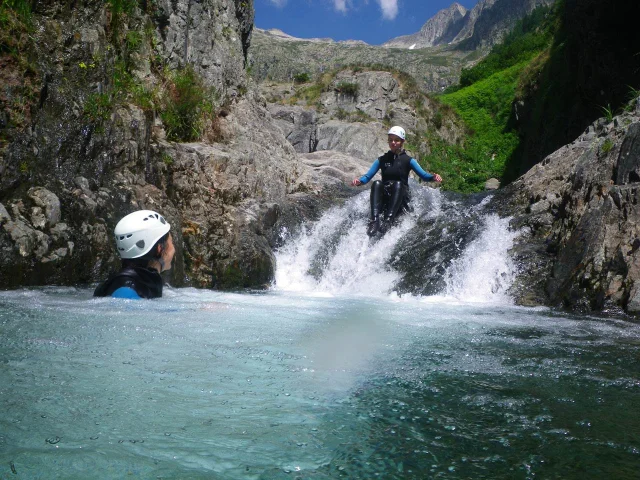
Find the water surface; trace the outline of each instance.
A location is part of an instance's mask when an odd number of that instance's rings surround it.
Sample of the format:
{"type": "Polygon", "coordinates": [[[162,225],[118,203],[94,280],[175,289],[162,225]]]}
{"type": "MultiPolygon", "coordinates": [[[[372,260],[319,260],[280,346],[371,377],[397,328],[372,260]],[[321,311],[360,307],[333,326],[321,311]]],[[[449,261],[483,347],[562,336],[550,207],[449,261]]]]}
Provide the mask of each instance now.
{"type": "Polygon", "coordinates": [[[162,299],[143,301],[91,298],[92,290],[53,288],[0,292],[0,478],[51,479],[336,479],[637,479],[640,462],[640,327],[629,320],[565,315],[545,309],[516,308],[507,293],[517,270],[508,253],[518,232],[509,230],[509,220],[484,211],[487,199],[472,207],[457,205],[433,189],[414,191],[415,211],[377,242],[366,237],[367,191],[323,215],[320,221],[297,232],[282,232],[287,241],[277,253],[276,283],[269,292],[240,294],[167,288],[162,299]],[[390,266],[404,238],[421,221],[428,241],[440,240],[448,254],[434,253],[444,275],[443,291],[432,297],[400,296],[394,290],[401,275],[390,266]],[[455,223],[475,222],[476,234],[464,239],[455,223]],[[436,231],[440,216],[447,216],[446,230],[436,231]]]}
{"type": "Polygon", "coordinates": [[[163,299],[146,302],[92,298],[89,290],[48,288],[0,293],[0,478],[217,478],[221,479],[340,478],[564,478],[636,478],[640,457],[640,380],[640,327],[620,319],[580,318],[545,310],[458,302],[449,298],[409,298],[287,293],[237,294],[169,288],[163,299]]]}

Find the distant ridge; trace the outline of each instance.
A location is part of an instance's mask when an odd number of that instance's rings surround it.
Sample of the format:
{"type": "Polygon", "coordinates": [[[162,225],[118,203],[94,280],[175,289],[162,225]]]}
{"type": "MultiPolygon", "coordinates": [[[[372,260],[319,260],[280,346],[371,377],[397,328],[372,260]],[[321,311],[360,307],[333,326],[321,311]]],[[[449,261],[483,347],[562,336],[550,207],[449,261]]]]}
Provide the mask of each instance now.
{"type": "Polygon", "coordinates": [[[451,42],[460,31],[467,13],[467,9],[458,3],[453,3],[449,8],[441,10],[424,24],[420,31],[414,34],[397,37],[386,42],[381,46],[385,47],[391,47],[410,48],[408,49],[431,47],[451,42]]]}
{"type": "Polygon", "coordinates": [[[472,50],[480,47],[491,46],[501,41],[505,33],[513,28],[517,21],[533,11],[537,6],[553,4],[556,0],[480,0],[473,9],[468,10],[458,3],[453,3],[449,8],[441,10],[424,24],[420,31],[414,34],[399,36],[386,42],[381,46],[389,48],[405,48],[409,49],[433,47],[441,45],[453,44],[462,47],[467,50],[472,50]]]}
{"type": "Polygon", "coordinates": [[[469,66],[480,58],[524,17],[539,6],[552,4],[556,0],[480,0],[473,9],[468,10],[458,3],[453,3],[450,7],[439,12],[426,22],[418,33],[395,38],[382,45],[369,45],[361,41],[338,41],[315,38],[307,39],[297,38],[276,29],[268,30],[254,28],[247,61],[256,80],[290,81],[301,72],[314,77],[328,70],[351,65],[386,65],[392,68],[397,68],[414,77],[424,91],[441,91],[458,81],[461,69],[469,66]]]}
{"type": "Polygon", "coordinates": [[[269,29],[267,30],[258,28],[254,28],[254,31],[257,31],[271,38],[287,41],[320,43],[334,43],[352,45],[369,45],[365,42],[360,40],[352,40],[336,41],[330,38],[300,38],[292,36],[278,29],[269,29]]]}

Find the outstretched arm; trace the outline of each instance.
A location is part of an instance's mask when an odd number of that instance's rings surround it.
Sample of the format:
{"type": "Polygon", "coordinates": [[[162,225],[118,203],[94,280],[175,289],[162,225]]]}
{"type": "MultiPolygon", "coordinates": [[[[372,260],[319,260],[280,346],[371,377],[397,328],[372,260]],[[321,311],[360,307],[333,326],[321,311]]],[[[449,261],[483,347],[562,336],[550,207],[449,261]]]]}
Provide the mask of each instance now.
{"type": "Polygon", "coordinates": [[[411,169],[423,180],[427,181],[431,181],[442,182],[442,177],[438,174],[432,174],[427,172],[420,166],[416,160],[412,158],[410,162],[411,169]]]}
{"type": "Polygon", "coordinates": [[[380,167],[379,159],[376,159],[373,163],[368,172],[359,178],[355,178],[351,183],[352,186],[359,186],[368,183],[375,174],[376,174],[380,167]]]}

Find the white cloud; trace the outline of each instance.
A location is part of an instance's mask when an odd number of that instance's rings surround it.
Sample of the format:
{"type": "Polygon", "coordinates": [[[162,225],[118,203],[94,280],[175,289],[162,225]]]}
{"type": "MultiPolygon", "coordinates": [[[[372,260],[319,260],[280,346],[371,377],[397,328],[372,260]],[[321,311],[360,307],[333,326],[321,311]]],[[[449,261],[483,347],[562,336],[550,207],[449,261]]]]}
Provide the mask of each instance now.
{"type": "Polygon", "coordinates": [[[392,20],[395,19],[398,13],[398,0],[378,0],[384,19],[392,20]]]}
{"type": "MultiPolygon", "coordinates": [[[[384,19],[389,20],[393,20],[397,17],[398,11],[398,0],[376,0],[380,7],[384,19]]],[[[354,0],[330,0],[333,4],[335,11],[345,14],[352,9],[354,0]]],[[[281,8],[285,7],[289,0],[266,0],[276,7],[281,8]]],[[[369,5],[369,0],[360,0],[363,5],[369,5]]],[[[314,0],[306,0],[310,2],[314,0]]]]}
{"type": "Polygon", "coordinates": [[[345,13],[347,12],[347,0],[333,0],[334,6],[336,10],[340,12],[345,13]]]}

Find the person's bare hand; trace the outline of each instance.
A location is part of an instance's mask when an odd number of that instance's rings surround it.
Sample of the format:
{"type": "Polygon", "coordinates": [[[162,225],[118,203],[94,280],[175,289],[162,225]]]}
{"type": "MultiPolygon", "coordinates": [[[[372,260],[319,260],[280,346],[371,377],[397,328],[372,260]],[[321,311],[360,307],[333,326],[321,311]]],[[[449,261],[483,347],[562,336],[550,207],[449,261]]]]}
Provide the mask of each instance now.
{"type": "Polygon", "coordinates": [[[357,178],[355,178],[351,183],[352,186],[358,186],[362,185],[362,182],[357,178]]]}

